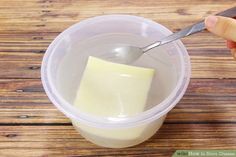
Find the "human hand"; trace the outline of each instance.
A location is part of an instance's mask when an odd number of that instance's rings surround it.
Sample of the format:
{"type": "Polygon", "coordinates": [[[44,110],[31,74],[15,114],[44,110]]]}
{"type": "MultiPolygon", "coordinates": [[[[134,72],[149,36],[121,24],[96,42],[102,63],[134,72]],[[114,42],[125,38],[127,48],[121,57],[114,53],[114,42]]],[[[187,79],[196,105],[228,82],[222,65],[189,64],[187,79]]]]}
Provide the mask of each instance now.
{"type": "Polygon", "coordinates": [[[209,31],[227,40],[227,46],[230,50],[231,48],[231,52],[234,58],[236,59],[236,20],[231,18],[224,17],[218,16],[208,16],[205,20],[205,25],[208,30],[209,31]]]}

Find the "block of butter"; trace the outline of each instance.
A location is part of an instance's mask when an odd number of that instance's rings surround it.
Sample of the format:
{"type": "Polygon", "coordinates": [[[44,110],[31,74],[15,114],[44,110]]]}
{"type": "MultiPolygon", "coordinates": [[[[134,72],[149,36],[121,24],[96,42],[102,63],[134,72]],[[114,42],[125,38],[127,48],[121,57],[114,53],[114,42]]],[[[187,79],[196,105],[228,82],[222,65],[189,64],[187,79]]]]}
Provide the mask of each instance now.
{"type": "MultiPolygon", "coordinates": [[[[82,112],[96,116],[112,118],[116,118],[130,116],[137,114],[143,111],[145,107],[147,97],[154,74],[154,69],[133,66],[115,63],[96,58],[90,56],[88,60],[87,65],[84,71],[74,103],[75,106],[82,112]]],[[[105,136],[108,138],[120,138],[117,136],[122,136],[122,134],[136,136],[133,131],[129,133],[119,132],[120,135],[114,134],[110,134],[103,131],[96,130],[85,127],[81,128],[82,124],[80,128],[81,130],[89,132],[93,134],[104,134],[98,136],[105,136]]],[[[139,132],[138,134],[142,133],[142,128],[139,132]]]]}

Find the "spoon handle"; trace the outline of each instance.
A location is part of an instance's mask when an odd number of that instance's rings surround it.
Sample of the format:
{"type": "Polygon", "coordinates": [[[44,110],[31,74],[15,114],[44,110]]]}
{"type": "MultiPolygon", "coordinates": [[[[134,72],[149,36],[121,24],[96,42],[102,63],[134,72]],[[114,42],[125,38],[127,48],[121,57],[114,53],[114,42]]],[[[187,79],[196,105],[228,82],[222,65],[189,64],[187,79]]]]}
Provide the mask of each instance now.
{"type": "MultiPolygon", "coordinates": [[[[201,21],[197,23],[187,27],[166,37],[161,40],[151,44],[143,48],[144,53],[145,52],[155,47],[171,42],[184,37],[194,34],[203,30],[206,28],[204,22],[205,21],[201,21]]],[[[235,17],[236,15],[236,7],[233,7],[217,14],[215,14],[219,16],[230,17],[235,17]]]]}

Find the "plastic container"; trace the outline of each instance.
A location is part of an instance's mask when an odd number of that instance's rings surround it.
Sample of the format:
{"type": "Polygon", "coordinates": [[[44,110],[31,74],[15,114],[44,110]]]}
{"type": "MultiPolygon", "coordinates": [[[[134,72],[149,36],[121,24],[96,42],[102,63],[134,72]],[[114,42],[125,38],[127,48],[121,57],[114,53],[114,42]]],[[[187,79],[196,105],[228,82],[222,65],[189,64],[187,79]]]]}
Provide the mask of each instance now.
{"type": "MultiPolygon", "coordinates": [[[[162,38],[172,33],[167,28],[155,22],[141,17],[126,15],[106,15],[88,19],[74,25],[64,31],[51,43],[46,52],[42,62],[41,75],[44,88],[49,98],[56,107],[72,120],[73,125],[80,133],[84,137],[88,140],[98,145],[106,147],[117,148],[127,147],[139,144],[152,136],[161,126],[168,112],[179,102],[186,90],[190,79],[190,60],[187,52],[181,41],[177,41],[163,46],[159,49],[150,51],[148,56],[141,57],[139,62],[135,63],[135,65],[147,67],[156,68],[159,80],[154,79],[146,109],[141,113],[123,118],[111,117],[98,117],[81,112],[73,106],[73,100],[79,84],[86,62],[87,57],[91,55],[96,55],[95,48],[85,52],[80,51],[77,45],[84,42],[88,41],[92,38],[101,35],[111,34],[116,35],[129,35],[133,36],[131,39],[119,37],[119,40],[127,44],[141,46],[162,38]],[[150,56],[152,55],[163,63],[166,58],[172,63],[164,68],[171,68],[176,78],[173,82],[171,75],[165,75],[166,69],[162,70],[161,64],[155,65],[155,59],[151,61],[150,56]],[[163,90],[165,85],[165,80],[170,88],[163,90]],[[66,61],[65,60],[70,53],[70,59],[66,61]],[[163,96],[161,100],[155,98],[163,96]],[[164,96],[161,95],[166,92],[164,96]]],[[[113,42],[111,39],[106,42],[113,42]]]]}

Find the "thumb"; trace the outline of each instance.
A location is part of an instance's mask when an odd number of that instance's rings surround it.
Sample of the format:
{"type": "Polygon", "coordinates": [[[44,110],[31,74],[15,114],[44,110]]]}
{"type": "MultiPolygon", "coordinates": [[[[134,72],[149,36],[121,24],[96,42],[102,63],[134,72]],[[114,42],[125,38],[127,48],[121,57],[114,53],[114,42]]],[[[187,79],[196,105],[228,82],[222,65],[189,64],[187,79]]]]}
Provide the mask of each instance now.
{"type": "Polygon", "coordinates": [[[236,43],[236,20],[231,18],[224,17],[218,16],[208,16],[205,20],[205,25],[207,29],[211,32],[228,40],[235,41],[236,43]]]}

